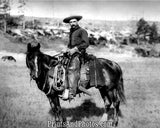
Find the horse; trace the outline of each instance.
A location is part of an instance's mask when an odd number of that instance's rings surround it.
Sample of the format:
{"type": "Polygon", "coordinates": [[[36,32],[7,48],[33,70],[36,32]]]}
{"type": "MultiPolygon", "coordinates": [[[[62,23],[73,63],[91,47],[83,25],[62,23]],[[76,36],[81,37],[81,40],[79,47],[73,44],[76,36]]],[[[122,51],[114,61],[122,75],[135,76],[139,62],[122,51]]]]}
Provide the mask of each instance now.
{"type": "Polygon", "coordinates": [[[53,64],[52,65],[53,67],[56,66],[58,60],[57,59],[57,58],[44,54],[40,51],[40,44],[36,45],[38,46],[33,46],[29,43],[27,46],[26,59],[26,65],[28,69],[29,67],[31,80],[34,79],[38,87],[41,91],[45,93],[50,103],[51,107],[52,110],[55,116],[55,121],[58,122],[65,122],[65,118],[63,116],[58,95],[58,92],[54,91],[56,90],[51,89],[50,82],[49,83],[48,69],[45,65],[47,65],[53,64]],[[45,64],[44,66],[44,62],[45,64]]]}
{"type": "MultiPolygon", "coordinates": [[[[58,65],[59,61],[59,59],[55,56],[50,56],[45,54],[40,51],[40,46],[39,42],[37,46],[33,46],[29,43],[27,47],[26,62],[27,67],[30,69],[30,77],[34,80],[35,80],[39,89],[45,93],[49,100],[52,109],[55,115],[55,120],[58,121],[65,122],[66,120],[64,116],[63,118],[63,115],[60,103],[60,99],[59,94],[63,93],[63,89],[58,90],[55,86],[50,84],[56,84],[53,82],[51,82],[51,78],[49,77],[48,72],[50,71],[50,67],[54,68],[58,65]]],[[[124,95],[123,76],[122,71],[120,66],[115,62],[102,58],[98,58],[99,62],[103,65],[103,73],[105,78],[107,74],[110,77],[107,77],[108,85],[102,87],[98,89],[104,102],[105,108],[105,113],[107,116],[107,121],[108,119],[108,114],[110,110],[112,103],[114,108],[113,121],[112,125],[117,127],[118,123],[118,116],[120,111],[119,106],[120,108],[120,103],[124,103],[126,102],[125,93],[124,95]]],[[[92,88],[91,87],[91,85],[89,88],[89,82],[86,89],[92,88]]]]}

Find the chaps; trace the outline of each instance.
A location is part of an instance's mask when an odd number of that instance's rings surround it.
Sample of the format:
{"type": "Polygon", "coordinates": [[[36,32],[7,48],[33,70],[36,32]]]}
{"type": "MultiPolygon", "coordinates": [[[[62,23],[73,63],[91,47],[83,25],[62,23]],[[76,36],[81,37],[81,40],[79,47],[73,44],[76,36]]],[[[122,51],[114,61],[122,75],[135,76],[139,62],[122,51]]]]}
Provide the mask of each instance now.
{"type": "Polygon", "coordinates": [[[78,85],[78,82],[80,78],[80,64],[79,57],[78,56],[74,56],[71,61],[68,68],[68,82],[71,93],[75,96],[76,94],[77,89],[78,85]]]}

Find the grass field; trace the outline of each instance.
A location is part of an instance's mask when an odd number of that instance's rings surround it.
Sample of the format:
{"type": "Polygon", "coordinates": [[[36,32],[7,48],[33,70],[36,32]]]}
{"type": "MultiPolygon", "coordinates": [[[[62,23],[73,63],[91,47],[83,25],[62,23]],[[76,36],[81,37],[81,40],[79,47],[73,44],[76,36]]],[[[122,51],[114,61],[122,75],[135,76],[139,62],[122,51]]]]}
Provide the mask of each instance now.
{"type": "MultiPolygon", "coordinates": [[[[52,121],[54,117],[49,104],[48,100],[44,94],[38,89],[33,80],[30,84],[29,72],[25,65],[24,58],[16,63],[12,62],[4,62],[0,61],[0,118],[0,128],[48,128],[48,121],[52,121]]],[[[125,92],[127,100],[127,105],[122,105],[120,106],[122,114],[122,118],[121,116],[118,128],[159,128],[160,124],[160,88],[160,60],[152,58],[149,59],[145,58],[133,58],[123,62],[124,61],[119,62],[124,74],[124,82],[125,92]]],[[[103,106],[104,108],[103,102],[98,91],[94,88],[89,90],[95,96],[91,97],[83,95],[81,97],[77,96],[75,100],[70,103],[68,102],[61,101],[61,103],[64,113],[68,120],[73,122],[78,121],[99,121],[104,111],[103,106]]]]}

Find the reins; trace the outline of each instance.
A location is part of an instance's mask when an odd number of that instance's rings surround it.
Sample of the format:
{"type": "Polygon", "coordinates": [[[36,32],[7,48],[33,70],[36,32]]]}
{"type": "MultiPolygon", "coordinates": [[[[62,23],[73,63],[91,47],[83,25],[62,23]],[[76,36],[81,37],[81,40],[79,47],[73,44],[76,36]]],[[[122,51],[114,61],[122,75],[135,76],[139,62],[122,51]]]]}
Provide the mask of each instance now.
{"type": "MultiPolygon", "coordinates": [[[[28,57],[26,57],[26,61],[27,65],[29,68],[31,70],[30,65],[28,63],[28,57]]],[[[32,78],[30,74],[30,76],[30,87],[31,85],[32,78]]],[[[31,72],[31,71],[30,71],[30,72],[31,72]]]]}
{"type": "MultiPolygon", "coordinates": [[[[56,86],[54,87],[58,88],[58,81],[59,83],[58,76],[59,78],[59,79],[63,81],[63,85],[65,81],[65,77],[66,73],[64,67],[60,67],[63,73],[64,73],[63,76],[59,76],[58,72],[60,64],[59,66],[59,64],[55,66],[54,70],[53,79],[55,85],[49,84],[48,85],[49,86],[48,89],[50,89],[46,92],[45,91],[46,88],[47,90],[47,84],[46,86],[47,82],[49,75],[48,77],[47,73],[51,68],[50,64],[48,67],[48,65],[44,63],[45,64],[41,64],[45,67],[44,68],[48,69],[48,71],[45,70],[40,73],[43,73],[45,78],[44,77],[44,82],[42,88],[42,90],[41,91],[45,92],[45,94],[48,95],[50,94],[53,86],[56,86]]],[[[52,57],[58,57],[58,60],[56,61],[60,61],[61,58],[64,53],[65,52],[61,52],[57,54],[52,57]]],[[[27,63],[27,65],[31,72],[31,67],[28,60],[28,56],[26,59],[27,63]]],[[[30,83],[31,85],[31,80],[33,79],[31,75],[30,76],[30,83]]],[[[37,84],[41,83],[39,82],[38,81],[40,80],[40,78],[38,78],[37,81],[38,83],[37,84]]]]}
{"type": "Polygon", "coordinates": [[[66,52],[61,52],[59,53],[54,55],[53,57],[56,57],[61,55],[65,53],[66,52]]]}
{"type": "MultiPolygon", "coordinates": [[[[47,78],[48,76],[46,72],[45,77],[45,79],[42,90],[43,92],[46,86],[47,80],[47,78]]],[[[51,91],[52,86],[49,85],[49,89],[47,93],[44,94],[49,95],[51,91]]],[[[44,64],[44,66],[45,66],[45,65],[44,64]]],[[[48,67],[49,67],[49,66],[48,65],[48,67]]],[[[45,71],[44,70],[44,72],[45,72],[45,71]]]]}
{"type": "MultiPolygon", "coordinates": [[[[47,75],[46,75],[44,84],[43,85],[42,91],[44,91],[45,87],[46,87],[47,79],[47,75]]],[[[49,89],[47,93],[44,94],[49,95],[51,91],[52,86],[49,86],[49,89]]]]}

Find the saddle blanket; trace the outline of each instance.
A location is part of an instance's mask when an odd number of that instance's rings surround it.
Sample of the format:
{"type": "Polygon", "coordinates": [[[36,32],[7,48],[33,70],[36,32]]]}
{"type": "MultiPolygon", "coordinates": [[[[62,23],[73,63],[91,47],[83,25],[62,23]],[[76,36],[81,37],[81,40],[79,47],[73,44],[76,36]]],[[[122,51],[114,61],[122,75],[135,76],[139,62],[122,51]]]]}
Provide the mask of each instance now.
{"type": "Polygon", "coordinates": [[[90,82],[91,87],[92,86],[101,87],[105,85],[105,79],[103,74],[103,70],[101,69],[103,69],[103,65],[101,65],[101,64],[98,59],[99,58],[94,57],[96,56],[91,55],[92,57],[91,58],[93,59],[90,59],[89,64],[89,68],[90,82]]]}
{"type": "MultiPolygon", "coordinates": [[[[96,57],[92,55],[88,55],[88,56],[87,60],[88,58],[89,73],[88,72],[89,77],[88,78],[90,82],[90,86],[95,87],[101,87],[105,85],[105,78],[103,74],[103,66],[99,61],[97,57],[96,59],[96,57]]],[[[54,72],[54,68],[53,67],[49,70],[48,75],[51,77],[53,77],[54,72]]]]}

